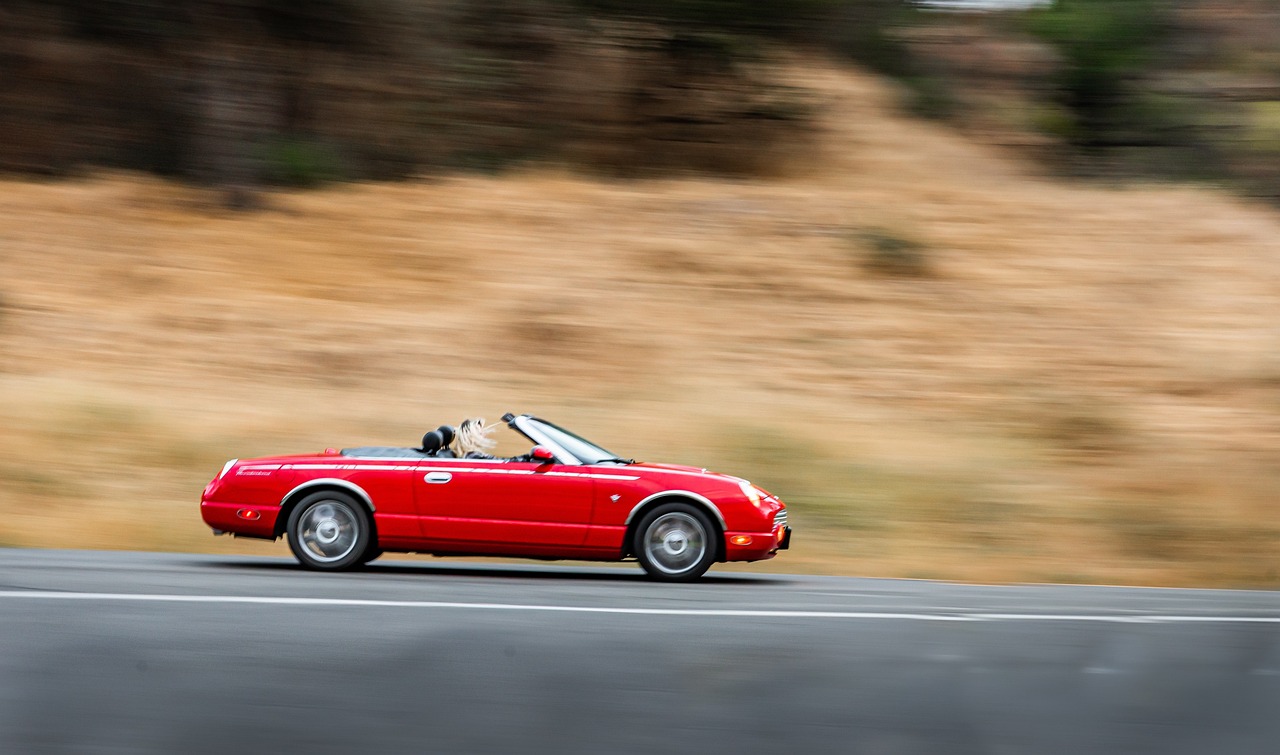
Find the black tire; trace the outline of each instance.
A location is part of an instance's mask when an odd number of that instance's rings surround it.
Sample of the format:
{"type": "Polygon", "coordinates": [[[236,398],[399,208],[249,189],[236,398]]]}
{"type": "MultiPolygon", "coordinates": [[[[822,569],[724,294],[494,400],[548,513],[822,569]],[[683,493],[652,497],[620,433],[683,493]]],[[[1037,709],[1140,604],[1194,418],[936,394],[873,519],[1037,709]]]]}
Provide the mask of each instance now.
{"type": "Polygon", "coordinates": [[[293,509],[287,524],[288,541],[293,554],[305,568],[316,570],[337,571],[350,569],[361,564],[365,554],[373,548],[371,523],[367,511],[349,495],[334,491],[321,491],[307,496],[293,509]]]}
{"type": "Polygon", "coordinates": [[[635,531],[633,550],[642,566],[651,579],[668,582],[690,582],[702,576],[715,560],[717,530],[703,511],[689,503],[673,502],[657,506],[643,517],[635,531]]]}
{"type": "Polygon", "coordinates": [[[359,560],[359,565],[365,565],[373,561],[382,556],[384,552],[373,543],[371,543],[359,560]]]}

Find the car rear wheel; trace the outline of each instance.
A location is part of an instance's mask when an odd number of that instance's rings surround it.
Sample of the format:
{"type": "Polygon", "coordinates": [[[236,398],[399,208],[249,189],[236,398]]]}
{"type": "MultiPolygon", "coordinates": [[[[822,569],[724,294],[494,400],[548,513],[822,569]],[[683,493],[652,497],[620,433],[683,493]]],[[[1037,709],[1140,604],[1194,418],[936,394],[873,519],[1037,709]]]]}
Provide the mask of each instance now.
{"type": "Polygon", "coordinates": [[[656,507],[643,518],[637,528],[633,548],[641,565],[651,578],[662,581],[683,582],[695,580],[704,574],[715,560],[714,528],[705,514],[694,505],[683,503],[668,503],[656,507]]]}
{"type": "Polygon", "coordinates": [[[317,570],[345,570],[361,564],[363,556],[371,549],[372,529],[368,515],[364,508],[343,492],[323,491],[307,496],[292,511],[287,526],[288,540],[291,550],[304,567],[317,570]]]}

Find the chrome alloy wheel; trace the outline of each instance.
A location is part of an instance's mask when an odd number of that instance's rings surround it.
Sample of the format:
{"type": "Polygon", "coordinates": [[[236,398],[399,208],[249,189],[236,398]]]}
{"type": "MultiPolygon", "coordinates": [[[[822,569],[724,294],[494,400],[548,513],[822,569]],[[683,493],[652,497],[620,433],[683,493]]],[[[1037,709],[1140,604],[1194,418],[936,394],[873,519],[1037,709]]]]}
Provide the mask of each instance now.
{"type": "Polygon", "coordinates": [[[298,532],[300,544],[312,558],[319,562],[332,562],[340,560],[350,554],[359,540],[360,521],[346,503],[326,500],[312,505],[303,514],[299,523],[298,532]]]}
{"type": "Polygon", "coordinates": [[[644,547],[649,561],[658,569],[667,574],[676,575],[686,572],[699,564],[706,552],[708,539],[704,526],[695,517],[683,512],[672,512],[661,515],[651,523],[644,536],[644,547]]]}

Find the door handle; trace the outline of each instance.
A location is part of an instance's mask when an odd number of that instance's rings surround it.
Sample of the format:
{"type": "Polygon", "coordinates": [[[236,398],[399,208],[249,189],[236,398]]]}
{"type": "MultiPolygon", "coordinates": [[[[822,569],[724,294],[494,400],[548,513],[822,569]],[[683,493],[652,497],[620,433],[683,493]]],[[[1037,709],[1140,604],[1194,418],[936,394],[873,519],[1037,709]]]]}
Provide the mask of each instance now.
{"type": "Polygon", "coordinates": [[[424,476],[424,481],[428,483],[439,484],[451,482],[452,474],[447,472],[430,472],[424,476]]]}

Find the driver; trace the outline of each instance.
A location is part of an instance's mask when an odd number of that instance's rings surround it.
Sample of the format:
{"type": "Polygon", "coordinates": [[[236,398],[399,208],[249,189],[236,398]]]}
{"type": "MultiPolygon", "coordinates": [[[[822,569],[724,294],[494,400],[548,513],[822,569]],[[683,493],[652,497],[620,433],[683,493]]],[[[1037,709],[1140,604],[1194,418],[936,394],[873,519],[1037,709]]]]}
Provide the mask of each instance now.
{"type": "Polygon", "coordinates": [[[492,459],[497,458],[488,452],[497,444],[489,435],[497,426],[495,425],[486,426],[484,418],[468,418],[463,421],[458,428],[454,440],[457,456],[461,458],[480,459],[492,459]]]}

